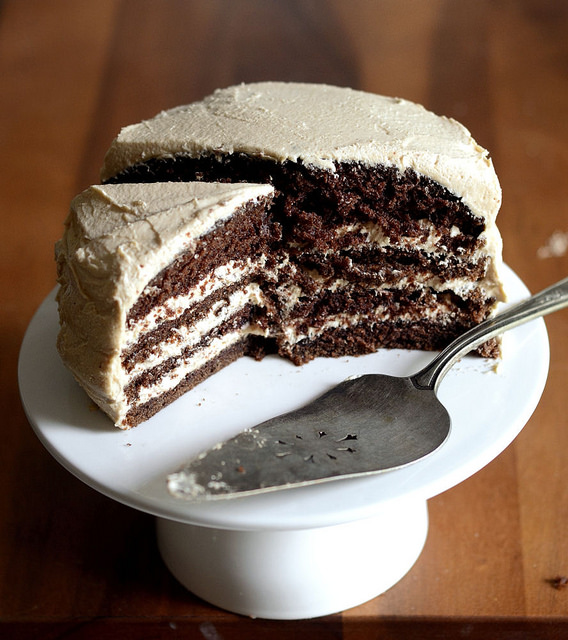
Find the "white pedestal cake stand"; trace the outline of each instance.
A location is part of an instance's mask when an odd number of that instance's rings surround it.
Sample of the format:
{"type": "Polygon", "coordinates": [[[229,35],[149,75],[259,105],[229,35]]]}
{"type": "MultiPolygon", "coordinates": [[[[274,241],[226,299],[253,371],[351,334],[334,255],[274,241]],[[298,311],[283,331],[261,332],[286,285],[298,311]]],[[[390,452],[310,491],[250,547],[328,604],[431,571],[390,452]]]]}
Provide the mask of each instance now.
{"type": "MultiPolygon", "coordinates": [[[[19,380],[23,404],[30,422],[43,444],[64,467],[95,489],[120,502],[156,516],[159,547],[165,563],[181,583],[198,596],[225,609],[250,616],[278,619],[300,619],[338,612],[371,599],[394,585],[407,573],[421,553],[428,531],[427,500],[471,476],[503,451],[522,429],[537,405],[545,385],[549,363],[548,337],[542,319],[513,330],[505,337],[504,356],[499,365],[469,356],[457,364],[442,383],[439,395],[454,419],[449,440],[431,456],[410,466],[380,475],[225,501],[193,504],[170,497],[166,490],[165,477],[198,452],[268,418],[304,404],[348,376],[370,372],[406,375],[420,369],[432,356],[421,352],[385,351],[358,358],[318,359],[300,368],[274,356],[258,362],[246,358],[236,362],[197,387],[145,423],[129,431],[118,430],[93,405],[60,362],[54,345],[59,322],[53,292],[43,303],[30,323],[20,353],[19,380]]],[[[511,302],[529,294],[513,271],[505,269],[506,286],[511,302]]]]}

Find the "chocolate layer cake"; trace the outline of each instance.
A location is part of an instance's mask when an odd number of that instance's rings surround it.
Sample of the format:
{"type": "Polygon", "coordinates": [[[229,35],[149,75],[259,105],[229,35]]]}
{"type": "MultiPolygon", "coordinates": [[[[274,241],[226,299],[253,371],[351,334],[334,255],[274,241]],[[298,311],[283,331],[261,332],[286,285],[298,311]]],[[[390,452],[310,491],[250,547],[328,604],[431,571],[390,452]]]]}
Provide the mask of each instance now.
{"type": "MultiPolygon", "coordinates": [[[[93,208],[90,201],[108,197],[121,212],[126,207],[134,216],[145,218],[135,201],[165,198],[159,205],[166,231],[179,240],[184,234],[168,224],[168,208],[183,189],[231,189],[228,183],[262,203],[230,216],[204,233],[216,236],[205,253],[194,238],[183,259],[172,255],[138,285],[112,321],[129,333],[126,348],[114,343],[113,359],[127,385],[120,410],[108,411],[110,392],[101,401],[92,390],[91,394],[121,427],[132,426],[203,378],[242,354],[262,355],[273,350],[299,364],[318,356],[336,356],[369,353],[381,347],[437,350],[493,312],[503,293],[499,276],[501,241],[495,222],[502,193],[488,153],[478,146],[464,126],[407,101],[322,85],[262,83],[223,89],[197,103],[164,112],[152,119],[123,129],[108,151],[101,174],[106,186],[89,189],[75,204],[76,211],[93,208]],[[180,335],[179,324],[191,338],[187,353],[200,365],[175,386],[169,358],[147,366],[174,336],[180,335]],[[215,327],[215,336],[233,335],[230,346],[208,352],[211,324],[200,317],[217,318],[220,309],[231,309],[215,327]],[[171,319],[169,297],[179,300],[171,319]],[[186,295],[195,289],[204,291],[198,298],[186,295]],[[250,227],[241,243],[242,224],[250,227]]],[[[493,340],[479,350],[483,356],[497,356],[499,347],[493,340]]],[[[117,269],[123,270],[117,244],[113,244],[117,269]]],[[[142,263],[149,261],[158,244],[148,248],[142,263]]],[[[127,245],[130,232],[126,227],[118,233],[127,245]]],[[[78,361],[84,340],[75,338],[78,361]]],[[[92,225],[98,224],[101,212],[92,212],[92,225]]],[[[105,292],[99,303],[117,298],[105,292]]],[[[97,373],[97,385],[110,383],[97,373]]]]}

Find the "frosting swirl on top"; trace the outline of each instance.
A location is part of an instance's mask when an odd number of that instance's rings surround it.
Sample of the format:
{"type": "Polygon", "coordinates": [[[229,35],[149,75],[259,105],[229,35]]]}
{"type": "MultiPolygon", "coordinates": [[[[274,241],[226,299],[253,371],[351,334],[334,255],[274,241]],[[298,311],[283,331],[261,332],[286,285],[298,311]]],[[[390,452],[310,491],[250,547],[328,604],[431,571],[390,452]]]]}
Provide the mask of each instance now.
{"type": "Polygon", "coordinates": [[[113,142],[105,158],[100,178],[105,182],[127,168],[152,158],[190,155],[243,153],[280,162],[291,161],[330,171],[339,163],[359,163],[367,166],[378,165],[393,166],[402,171],[411,169],[434,180],[462,199],[474,214],[493,222],[501,204],[501,190],[488,152],[476,143],[467,129],[453,119],[437,115],[412,102],[351,89],[318,84],[265,82],[239,85],[216,91],[201,101],[162,112],[153,118],[124,128],[113,142]]]}

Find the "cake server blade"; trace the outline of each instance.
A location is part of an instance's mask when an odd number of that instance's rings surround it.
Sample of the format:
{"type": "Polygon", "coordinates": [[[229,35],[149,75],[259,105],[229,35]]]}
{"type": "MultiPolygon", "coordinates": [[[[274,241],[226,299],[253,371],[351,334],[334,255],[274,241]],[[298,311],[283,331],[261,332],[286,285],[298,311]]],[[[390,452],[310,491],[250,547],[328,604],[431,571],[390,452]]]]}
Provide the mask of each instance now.
{"type": "Polygon", "coordinates": [[[304,407],[266,421],[202,453],[166,479],[170,495],[192,501],[228,498],[309,485],[344,478],[351,478],[393,470],[415,462],[432,453],[446,441],[450,431],[452,419],[435,394],[445,374],[457,360],[487,340],[505,331],[528,321],[568,306],[568,277],[554,285],[474,327],[453,342],[441,352],[424,368],[412,376],[405,377],[371,374],[347,379],[304,407]]]}

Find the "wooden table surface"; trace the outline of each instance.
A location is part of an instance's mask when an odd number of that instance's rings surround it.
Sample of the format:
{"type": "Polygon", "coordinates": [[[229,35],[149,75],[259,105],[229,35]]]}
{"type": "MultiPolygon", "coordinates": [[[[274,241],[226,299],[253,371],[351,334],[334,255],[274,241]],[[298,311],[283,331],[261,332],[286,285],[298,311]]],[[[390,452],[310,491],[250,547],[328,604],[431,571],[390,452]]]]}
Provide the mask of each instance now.
{"type": "Polygon", "coordinates": [[[164,568],[156,547],[153,518],[105,498],[70,475],[52,459],[32,433],[20,405],[16,375],[18,352],[28,321],[55,282],[53,250],[72,196],[97,180],[104,153],[119,128],[233,83],[268,79],[325,82],[408,98],[464,122],[482,145],[490,149],[505,195],[499,219],[506,260],[533,292],[568,275],[568,258],[561,241],[568,238],[568,4],[563,0],[241,0],[51,0],[5,0],[0,3],[0,206],[2,226],[1,291],[0,602],[0,637],[11,638],[331,638],[568,638],[568,588],[554,588],[553,579],[568,575],[568,393],[568,310],[547,318],[551,349],[550,375],[542,400],[523,432],[502,455],[470,479],[430,501],[430,530],[425,549],[410,573],[386,593],[350,611],[310,621],[284,622],[253,620],[211,607],[183,589],[164,568]]]}

